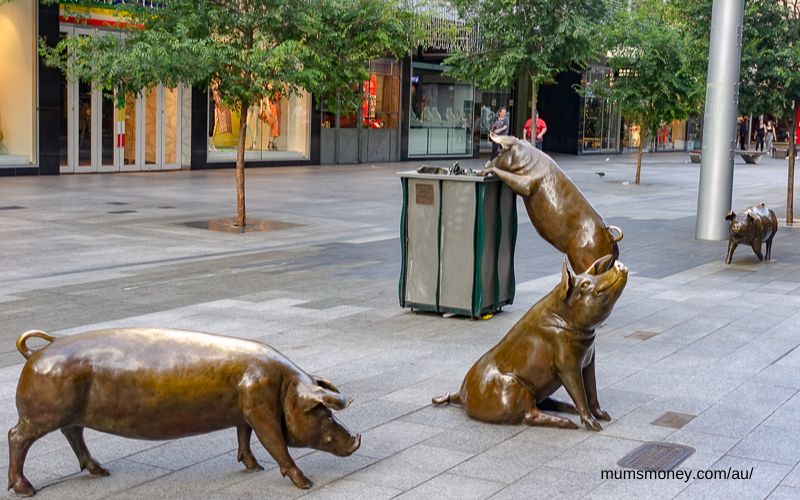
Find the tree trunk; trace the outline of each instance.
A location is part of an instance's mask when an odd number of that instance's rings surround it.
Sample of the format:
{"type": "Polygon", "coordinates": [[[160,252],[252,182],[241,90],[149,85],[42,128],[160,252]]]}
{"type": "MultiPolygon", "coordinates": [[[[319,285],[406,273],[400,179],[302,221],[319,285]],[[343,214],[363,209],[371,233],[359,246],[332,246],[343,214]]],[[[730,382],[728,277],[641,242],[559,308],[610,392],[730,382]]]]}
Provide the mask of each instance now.
{"type": "Polygon", "coordinates": [[[239,135],[237,145],[236,172],[236,193],[237,209],[236,226],[242,228],[246,227],[245,200],[245,177],[244,166],[245,146],[247,130],[247,103],[241,101],[240,112],[239,135]]]}
{"type": "Polygon", "coordinates": [[[635,177],[635,184],[640,184],[640,178],[643,150],[644,134],[640,134],[639,146],[637,156],[637,163],[635,177]]]}
{"type": "Polygon", "coordinates": [[[787,207],[786,214],[786,224],[793,224],[793,202],[794,180],[794,175],[796,152],[797,109],[797,101],[793,101],[792,110],[792,121],[789,138],[788,165],[787,207]]]}

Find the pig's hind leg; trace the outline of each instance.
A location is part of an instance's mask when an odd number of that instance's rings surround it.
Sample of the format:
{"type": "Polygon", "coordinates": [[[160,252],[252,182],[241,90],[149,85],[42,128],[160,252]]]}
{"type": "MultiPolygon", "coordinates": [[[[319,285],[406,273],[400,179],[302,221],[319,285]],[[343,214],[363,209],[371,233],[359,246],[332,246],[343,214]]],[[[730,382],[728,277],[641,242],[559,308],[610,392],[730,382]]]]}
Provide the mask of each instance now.
{"type": "Polygon", "coordinates": [[[37,492],[24,475],[23,470],[25,459],[32,444],[41,437],[58,428],[58,424],[48,425],[33,420],[27,417],[21,416],[16,426],[9,430],[8,437],[9,446],[8,489],[13,489],[15,493],[24,496],[32,496],[37,492]]]}
{"type": "Polygon", "coordinates": [[[238,461],[243,463],[248,470],[263,470],[263,468],[254,456],[250,447],[250,444],[253,428],[246,424],[237,425],[238,452],[237,457],[238,461]]]}
{"type": "Polygon", "coordinates": [[[79,426],[72,426],[70,427],[62,427],[61,431],[65,436],[74,452],[78,458],[81,470],[87,470],[91,475],[108,476],[109,472],[95,461],[91,455],[85,443],[83,434],[84,428],[79,426]]]}

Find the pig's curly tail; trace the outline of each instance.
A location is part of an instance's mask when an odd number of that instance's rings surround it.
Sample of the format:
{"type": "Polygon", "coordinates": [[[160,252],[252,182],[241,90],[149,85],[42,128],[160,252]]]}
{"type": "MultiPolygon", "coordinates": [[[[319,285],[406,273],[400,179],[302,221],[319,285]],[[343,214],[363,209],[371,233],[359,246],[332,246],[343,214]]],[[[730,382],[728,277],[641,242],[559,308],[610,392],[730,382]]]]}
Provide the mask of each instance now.
{"type": "Polygon", "coordinates": [[[607,225],[606,227],[609,232],[611,235],[614,243],[618,242],[623,239],[623,234],[622,229],[618,227],[613,225],[607,225]]]}
{"type": "Polygon", "coordinates": [[[56,338],[40,330],[29,330],[22,334],[18,339],[16,343],[16,346],[20,353],[27,359],[35,352],[28,348],[26,344],[27,340],[32,337],[40,338],[48,342],[52,342],[56,338]]]}

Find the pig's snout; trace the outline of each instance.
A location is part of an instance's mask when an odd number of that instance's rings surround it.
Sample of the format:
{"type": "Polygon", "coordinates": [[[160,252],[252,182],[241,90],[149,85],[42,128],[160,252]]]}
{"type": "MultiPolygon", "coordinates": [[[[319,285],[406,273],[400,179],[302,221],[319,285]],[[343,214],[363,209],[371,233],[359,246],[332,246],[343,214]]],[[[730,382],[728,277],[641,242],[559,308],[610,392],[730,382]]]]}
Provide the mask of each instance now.
{"type": "Polygon", "coordinates": [[[332,453],[338,456],[344,457],[349,456],[356,452],[360,448],[361,440],[361,434],[356,434],[355,436],[351,436],[348,445],[343,447],[332,450],[332,453]]]}
{"type": "Polygon", "coordinates": [[[352,454],[359,449],[361,442],[361,434],[357,434],[353,440],[353,444],[350,450],[349,451],[348,455],[352,454]]]}

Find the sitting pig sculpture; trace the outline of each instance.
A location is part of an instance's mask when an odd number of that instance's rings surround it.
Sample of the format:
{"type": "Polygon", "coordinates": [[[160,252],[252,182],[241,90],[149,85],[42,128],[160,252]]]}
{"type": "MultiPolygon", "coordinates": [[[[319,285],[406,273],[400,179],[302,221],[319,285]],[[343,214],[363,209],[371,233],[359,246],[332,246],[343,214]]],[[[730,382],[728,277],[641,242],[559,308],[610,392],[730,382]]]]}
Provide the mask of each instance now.
{"type": "Polygon", "coordinates": [[[308,375],[277,351],[262,343],[234,338],[180,330],[139,328],[123,328],[95,331],[57,339],[41,331],[28,331],[17,340],[17,348],[28,359],[20,376],[16,399],[19,421],[9,432],[9,488],[22,495],[32,495],[36,491],[22,473],[27,452],[34,442],[53,430],[60,429],[76,454],[81,468],[95,475],[108,475],[107,471],[93,459],[83,439],[83,429],[87,428],[131,438],[158,440],[177,438],[236,426],[238,437],[238,460],[251,470],[261,469],[250,448],[252,431],[278,464],[282,475],[287,475],[298,488],[310,488],[312,483],[295,464],[286,446],[310,447],[342,456],[350,456],[360,446],[360,435],[353,435],[333,417],[331,411],[344,409],[349,403],[330,382],[308,375]],[[33,352],[25,343],[34,336],[51,343],[33,352]]]}
{"type": "Polygon", "coordinates": [[[749,207],[739,214],[731,211],[724,218],[730,222],[729,231],[729,240],[725,263],[730,265],[735,248],[740,244],[749,244],[760,261],[771,259],[771,252],[772,242],[778,228],[778,222],[775,213],[762,202],[758,205],[749,207]],[[766,254],[762,256],[761,245],[766,242],[766,254]]]}
{"type": "Polygon", "coordinates": [[[503,339],[476,362],[467,373],[458,394],[449,394],[431,400],[436,405],[451,403],[461,405],[470,417],[487,422],[513,424],[523,422],[529,425],[574,428],[579,427],[569,419],[545,413],[543,409],[576,413],[588,428],[599,431],[601,426],[596,419],[610,420],[609,415],[601,409],[598,401],[595,375],[594,328],[607,318],[626,285],[628,270],[619,260],[612,265],[612,256],[608,255],[596,261],[585,273],[575,276],[569,270],[565,260],[560,284],[536,304],[517,322],[503,339]],[[549,397],[563,384],[575,405],[554,401],[549,397]]]}
{"type": "Polygon", "coordinates": [[[529,142],[520,140],[512,136],[501,136],[490,134],[491,140],[501,145],[503,149],[495,159],[488,162],[481,174],[492,174],[498,177],[516,193],[522,197],[530,219],[535,229],[545,240],[567,256],[573,269],[581,273],[598,259],[609,254],[615,259],[619,257],[618,242],[622,239],[623,233],[617,226],[609,226],[588,201],[581,192],[550,156],[535,148],[529,142]]]}

